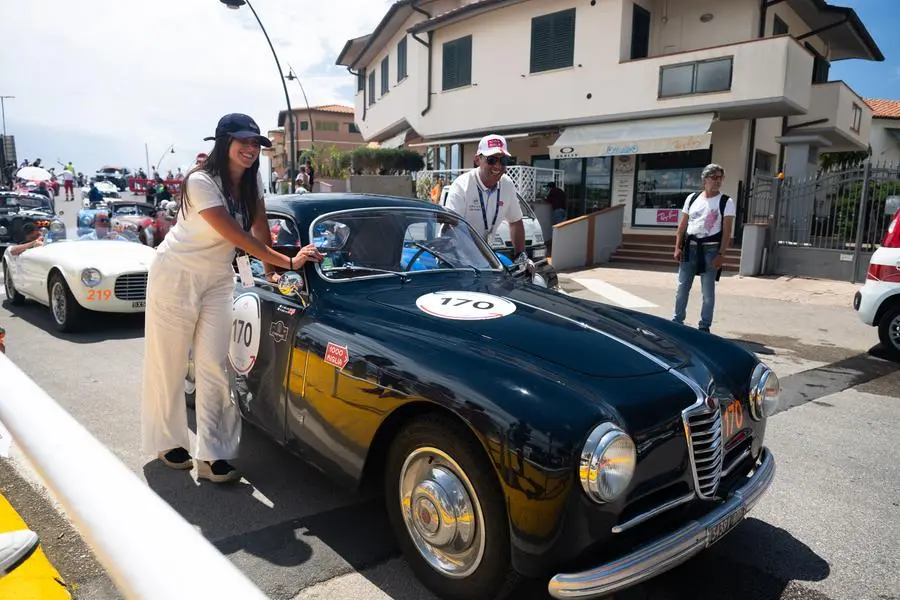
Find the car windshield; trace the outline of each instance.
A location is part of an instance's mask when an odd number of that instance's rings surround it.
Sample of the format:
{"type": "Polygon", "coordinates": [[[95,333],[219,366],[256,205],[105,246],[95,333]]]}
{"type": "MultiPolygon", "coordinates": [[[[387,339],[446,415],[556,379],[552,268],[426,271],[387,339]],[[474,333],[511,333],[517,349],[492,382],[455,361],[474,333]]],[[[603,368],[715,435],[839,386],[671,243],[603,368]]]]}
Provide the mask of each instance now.
{"type": "Polygon", "coordinates": [[[123,205],[117,204],[113,206],[114,214],[120,216],[134,216],[138,215],[143,216],[155,216],[155,211],[154,207],[150,205],[128,204],[123,205]]]}
{"type": "Polygon", "coordinates": [[[319,266],[323,276],[329,279],[344,279],[399,274],[457,270],[491,270],[503,268],[498,259],[470,227],[456,215],[427,209],[397,208],[347,210],[321,217],[314,222],[311,228],[313,242],[326,257],[319,266]]]}
{"type": "Polygon", "coordinates": [[[524,218],[529,219],[535,219],[537,218],[532,208],[524,199],[521,195],[517,194],[521,210],[524,218]]]}
{"type": "Polygon", "coordinates": [[[34,196],[11,194],[0,194],[0,208],[4,208],[8,209],[18,207],[24,209],[30,209],[45,208],[51,211],[51,205],[46,196],[34,196]]]}

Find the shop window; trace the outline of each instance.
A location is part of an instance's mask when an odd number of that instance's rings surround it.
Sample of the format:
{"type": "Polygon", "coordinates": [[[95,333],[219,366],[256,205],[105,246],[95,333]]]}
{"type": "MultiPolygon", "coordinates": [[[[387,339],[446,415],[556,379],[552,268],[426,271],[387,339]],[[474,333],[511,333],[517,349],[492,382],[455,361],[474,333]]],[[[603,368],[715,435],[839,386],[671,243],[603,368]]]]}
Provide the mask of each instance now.
{"type": "Polygon", "coordinates": [[[472,77],[472,36],[470,35],[443,44],[443,65],[442,90],[448,90],[471,85],[472,77]]]}
{"type": "Polygon", "coordinates": [[[454,170],[462,168],[461,163],[462,159],[461,148],[461,144],[453,144],[450,148],[450,169],[454,170]]]}
{"type": "Polygon", "coordinates": [[[585,204],[584,213],[588,214],[609,207],[611,202],[611,172],[612,162],[611,157],[593,157],[585,159],[584,171],[585,175],[585,204]]]}
{"type": "Polygon", "coordinates": [[[727,91],[731,89],[733,57],[662,66],[660,70],[659,89],[658,94],[660,98],[672,97],[704,93],[727,91]]]}
{"type": "Polygon", "coordinates": [[[530,73],[536,73],[561,68],[572,67],[574,63],[575,26],[576,9],[575,8],[533,18],[531,34],[531,60],[530,73]]]}
{"type": "Polygon", "coordinates": [[[703,189],[701,174],[704,167],[712,161],[712,149],[705,150],[639,155],[637,167],[637,189],[633,207],[632,223],[636,226],[657,226],[676,227],[687,196],[703,189]]]}

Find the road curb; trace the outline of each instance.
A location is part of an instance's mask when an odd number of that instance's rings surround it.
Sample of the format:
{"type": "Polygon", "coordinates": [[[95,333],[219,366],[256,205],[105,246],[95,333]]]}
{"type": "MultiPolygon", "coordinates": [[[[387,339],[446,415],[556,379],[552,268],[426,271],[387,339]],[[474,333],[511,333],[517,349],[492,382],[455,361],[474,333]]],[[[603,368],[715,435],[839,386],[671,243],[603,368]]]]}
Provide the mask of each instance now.
{"type": "MultiPolygon", "coordinates": [[[[21,564],[10,573],[0,578],[0,598],[15,598],[19,600],[42,600],[71,599],[65,583],[57,570],[50,562],[40,546],[21,564]]],[[[7,532],[27,529],[28,525],[6,499],[0,494],[0,532],[7,532]]]]}

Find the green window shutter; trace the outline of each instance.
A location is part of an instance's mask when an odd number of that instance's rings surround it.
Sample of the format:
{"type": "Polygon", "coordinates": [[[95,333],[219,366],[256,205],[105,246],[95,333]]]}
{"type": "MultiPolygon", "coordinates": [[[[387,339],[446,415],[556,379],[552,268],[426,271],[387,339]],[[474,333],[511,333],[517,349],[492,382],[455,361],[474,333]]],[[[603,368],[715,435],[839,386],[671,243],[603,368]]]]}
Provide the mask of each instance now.
{"type": "Polygon", "coordinates": [[[389,92],[389,56],[386,56],[381,63],[381,94],[383,95],[389,92]]]}
{"type": "Polygon", "coordinates": [[[443,67],[442,88],[446,90],[470,85],[472,79],[471,75],[472,67],[472,35],[443,44],[443,67]]]}
{"type": "Polygon", "coordinates": [[[407,39],[405,38],[398,43],[397,50],[397,60],[398,82],[401,81],[407,77],[407,39]]]}
{"type": "Polygon", "coordinates": [[[375,94],[376,90],[375,85],[375,73],[373,70],[368,76],[368,83],[369,91],[368,104],[371,105],[375,103],[375,94]]]}
{"type": "Polygon", "coordinates": [[[532,18],[531,63],[530,72],[534,73],[573,66],[574,59],[575,26],[576,8],[532,18]]]}

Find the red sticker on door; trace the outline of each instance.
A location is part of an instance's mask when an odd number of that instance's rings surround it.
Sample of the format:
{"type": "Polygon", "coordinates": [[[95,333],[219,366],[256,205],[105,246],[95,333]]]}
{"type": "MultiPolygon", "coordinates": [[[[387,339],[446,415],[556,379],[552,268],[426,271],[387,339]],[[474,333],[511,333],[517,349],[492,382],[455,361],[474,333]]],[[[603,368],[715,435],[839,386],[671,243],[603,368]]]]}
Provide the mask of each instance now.
{"type": "Polygon", "coordinates": [[[349,352],[347,347],[343,346],[339,346],[331,342],[329,342],[326,348],[325,355],[325,362],[334,366],[342,370],[349,362],[349,352]]]}

